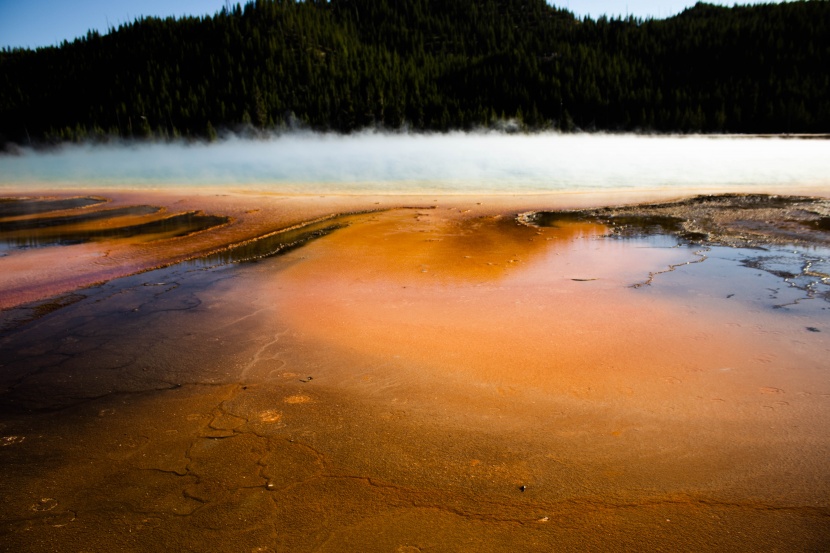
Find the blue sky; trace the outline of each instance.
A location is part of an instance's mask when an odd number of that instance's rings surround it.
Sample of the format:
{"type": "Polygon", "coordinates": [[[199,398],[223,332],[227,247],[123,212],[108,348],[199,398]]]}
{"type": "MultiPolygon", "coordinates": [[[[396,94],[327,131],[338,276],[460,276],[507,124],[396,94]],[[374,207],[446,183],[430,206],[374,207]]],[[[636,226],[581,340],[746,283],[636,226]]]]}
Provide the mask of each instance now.
{"type": "MultiPolygon", "coordinates": [[[[103,33],[110,27],[131,21],[140,16],[153,16],[212,15],[222,8],[225,0],[0,0],[0,47],[27,47],[31,48],[54,45],[86,34],[87,30],[96,29],[103,33]]],[[[636,17],[669,17],[694,4],[696,0],[552,0],[553,4],[566,8],[580,16],[598,17],[603,14],[614,15],[632,15],[636,17]]],[[[710,0],[713,4],[734,5],[734,1],[710,0]]],[[[766,0],[740,0],[739,4],[760,3],[766,0]]]]}

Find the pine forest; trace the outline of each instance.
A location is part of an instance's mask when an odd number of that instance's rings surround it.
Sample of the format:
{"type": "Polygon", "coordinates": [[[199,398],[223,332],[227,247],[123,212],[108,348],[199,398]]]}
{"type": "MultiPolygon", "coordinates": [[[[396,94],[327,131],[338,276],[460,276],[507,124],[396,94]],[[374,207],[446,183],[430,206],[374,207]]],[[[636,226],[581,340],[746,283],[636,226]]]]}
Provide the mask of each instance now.
{"type": "Polygon", "coordinates": [[[49,48],[0,50],[0,142],[25,144],[108,139],[115,137],[146,139],[213,138],[225,131],[256,134],[297,127],[345,133],[367,128],[437,131],[501,128],[521,130],[673,132],[688,133],[830,133],[830,0],[813,0],[728,8],[701,3],[669,19],[581,18],[541,0],[260,0],[228,6],[213,16],[172,19],[145,18],[49,48]]]}

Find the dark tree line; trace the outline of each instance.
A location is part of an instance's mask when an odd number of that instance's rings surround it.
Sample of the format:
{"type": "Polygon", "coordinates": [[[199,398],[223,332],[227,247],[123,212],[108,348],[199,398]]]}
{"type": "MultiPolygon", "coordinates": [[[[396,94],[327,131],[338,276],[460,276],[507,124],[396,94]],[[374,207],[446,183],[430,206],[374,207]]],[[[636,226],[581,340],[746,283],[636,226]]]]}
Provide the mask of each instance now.
{"type": "Polygon", "coordinates": [[[31,142],[126,137],[214,137],[220,129],[258,131],[296,125],[345,132],[370,126],[427,130],[469,129],[512,120],[526,129],[646,130],[684,132],[827,133],[830,123],[830,1],[820,0],[727,8],[702,3],[666,20],[582,19],[539,0],[258,0],[207,17],[175,19],[142,18],[102,36],[93,31],[73,42],[37,50],[7,49],[0,52],[0,141],[31,142]]]}

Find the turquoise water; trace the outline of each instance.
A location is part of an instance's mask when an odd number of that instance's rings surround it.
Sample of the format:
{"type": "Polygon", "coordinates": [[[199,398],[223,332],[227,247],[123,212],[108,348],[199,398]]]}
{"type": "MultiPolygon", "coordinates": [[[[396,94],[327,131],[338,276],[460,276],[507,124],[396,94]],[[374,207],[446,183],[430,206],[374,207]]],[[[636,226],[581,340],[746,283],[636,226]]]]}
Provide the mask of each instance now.
{"type": "Polygon", "coordinates": [[[457,133],[431,135],[370,133],[343,136],[300,132],[256,140],[230,138],[215,143],[75,145],[40,153],[23,148],[21,155],[0,155],[0,187],[8,189],[39,185],[72,188],[80,186],[154,188],[169,186],[215,186],[293,193],[346,193],[447,192],[531,193],[644,189],[713,189],[719,191],[754,189],[785,192],[790,188],[811,188],[830,191],[830,139],[809,139],[682,136],[520,134],[510,135],[494,133],[467,134],[457,133]]]}

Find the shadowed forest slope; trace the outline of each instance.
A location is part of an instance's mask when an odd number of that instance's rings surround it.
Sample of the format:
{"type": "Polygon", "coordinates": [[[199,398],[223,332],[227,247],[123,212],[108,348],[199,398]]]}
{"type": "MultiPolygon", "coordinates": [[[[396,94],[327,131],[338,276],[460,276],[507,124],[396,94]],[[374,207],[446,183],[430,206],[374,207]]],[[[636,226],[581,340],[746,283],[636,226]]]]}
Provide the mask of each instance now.
{"type": "Polygon", "coordinates": [[[0,52],[0,141],[20,143],[92,139],[116,136],[141,138],[212,137],[221,129],[252,132],[298,126],[343,132],[374,126],[440,131],[509,125],[519,129],[649,130],[669,132],[827,133],[830,129],[830,1],[818,0],[726,8],[701,3],[666,20],[580,19],[541,0],[309,0],[305,2],[258,0],[242,6],[238,4],[209,17],[174,19],[143,18],[102,35],[92,32],[73,42],[37,50],[9,49],[0,52]]]}

